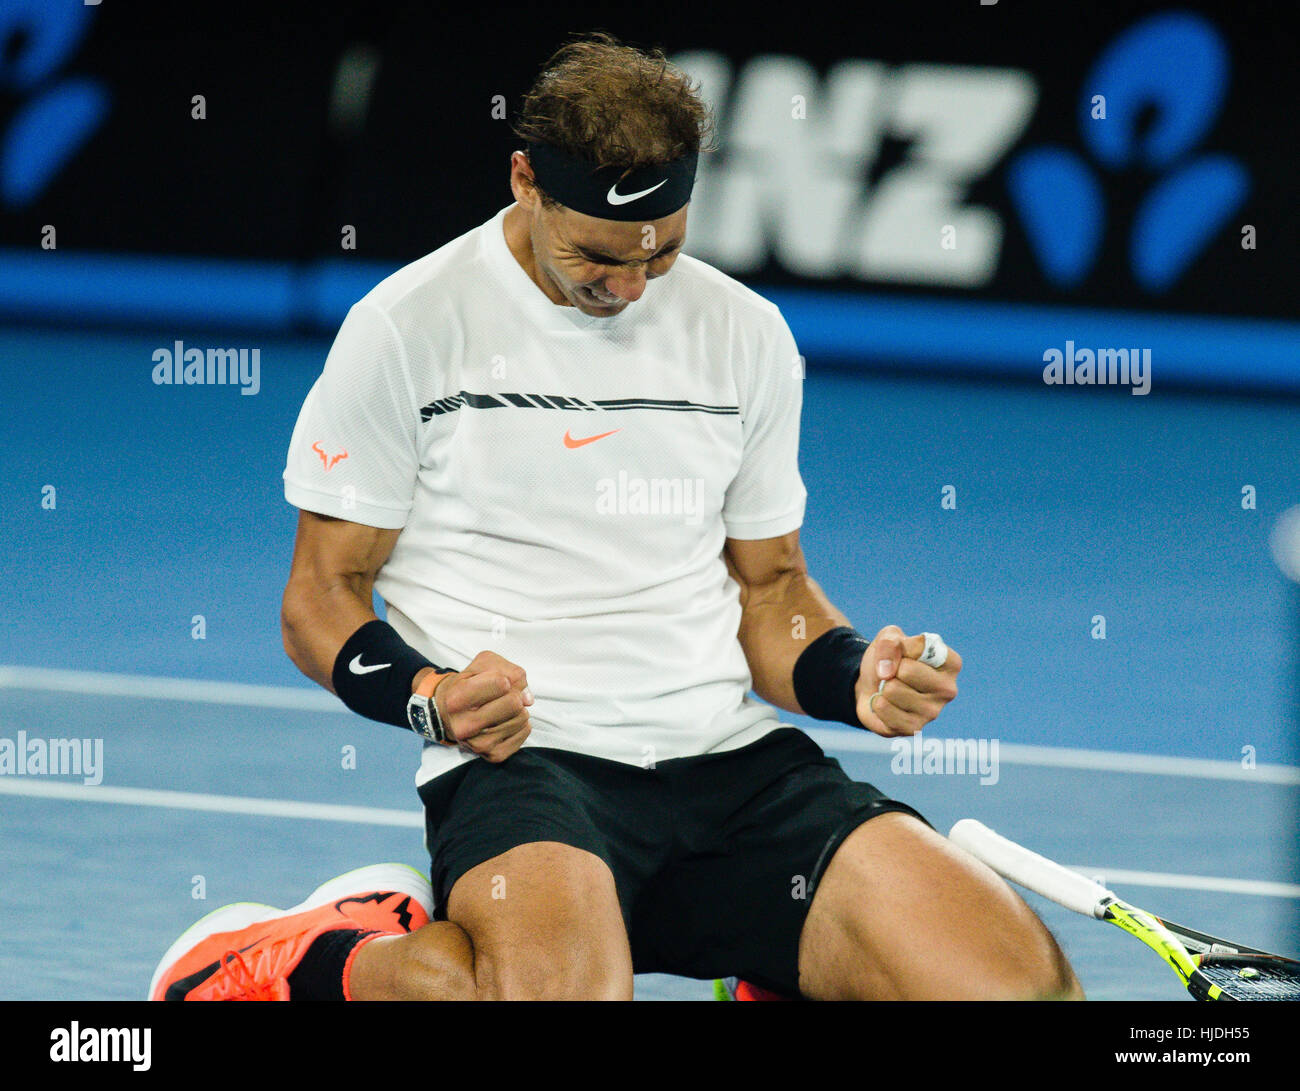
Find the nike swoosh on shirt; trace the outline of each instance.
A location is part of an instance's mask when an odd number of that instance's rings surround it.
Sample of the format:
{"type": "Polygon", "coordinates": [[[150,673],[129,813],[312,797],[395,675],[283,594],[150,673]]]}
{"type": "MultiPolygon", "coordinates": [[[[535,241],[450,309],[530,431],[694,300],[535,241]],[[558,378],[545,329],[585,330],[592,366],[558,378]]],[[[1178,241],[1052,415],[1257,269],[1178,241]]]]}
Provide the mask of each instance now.
{"type": "Polygon", "coordinates": [[[359,653],[349,664],[349,669],[353,674],[362,675],[390,667],[392,664],[388,663],[366,666],[361,665],[361,656],[359,653]]]}
{"type": "Polygon", "coordinates": [[[565,447],[572,449],[580,447],[613,434],[620,429],[616,429],[608,432],[580,439],[573,438],[567,429],[563,439],[565,447]]]}
{"type": "Polygon", "coordinates": [[[626,195],[617,193],[617,183],[611,187],[607,194],[607,202],[612,205],[617,206],[628,203],[653,192],[665,184],[668,179],[664,179],[656,185],[635,193],[626,195]]]}

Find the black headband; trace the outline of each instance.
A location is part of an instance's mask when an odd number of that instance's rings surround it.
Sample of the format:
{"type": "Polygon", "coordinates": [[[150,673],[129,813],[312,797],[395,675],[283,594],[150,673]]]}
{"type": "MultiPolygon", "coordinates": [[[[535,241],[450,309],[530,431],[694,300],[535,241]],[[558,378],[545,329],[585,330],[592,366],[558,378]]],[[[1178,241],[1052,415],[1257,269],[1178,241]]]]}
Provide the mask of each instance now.
{"type": "Polygon", "coordinates": [[[637,168],[627,173],[617,167],[597,168],[589,161],[575,157],[552,145],[529,142],[526,151],[538,185],[544,192],[564,206],[597,218],[621,221],[647,221],[667,217],[689,202],[695,178],[697,155],[692,152],[667,163],[637,168]]]}

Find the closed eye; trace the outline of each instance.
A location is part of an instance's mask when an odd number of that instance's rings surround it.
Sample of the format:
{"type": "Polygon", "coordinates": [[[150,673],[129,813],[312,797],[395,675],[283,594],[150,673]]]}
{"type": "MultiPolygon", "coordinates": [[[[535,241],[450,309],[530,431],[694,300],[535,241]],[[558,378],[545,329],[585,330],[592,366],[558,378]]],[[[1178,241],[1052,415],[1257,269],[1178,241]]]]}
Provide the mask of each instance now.
{"type": "MultiPolygon", "coordinates": [[[[622,266],[630,263],[617,258],[611,255],[579,248],[577,248],[579,254],[588,260],[598,264],[610,266],[622,266]]],[[[680,249],[680,243],[666,246],[645,261],[653,261],[661,257],[666,256],[680,249]]]]}

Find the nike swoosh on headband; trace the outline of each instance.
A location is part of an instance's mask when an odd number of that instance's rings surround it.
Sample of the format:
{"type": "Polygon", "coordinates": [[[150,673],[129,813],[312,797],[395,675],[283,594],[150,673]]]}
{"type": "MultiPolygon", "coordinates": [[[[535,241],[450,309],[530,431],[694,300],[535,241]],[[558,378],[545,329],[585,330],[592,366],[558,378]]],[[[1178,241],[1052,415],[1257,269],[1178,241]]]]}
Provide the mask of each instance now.
{"type": "Polygon", "coordinates": [[[392,664],[388,663],[366,666],[361,665],[361,656],[359,653],[349,664],[349,669],[353,674],[362,675],[390,667],[392,664]]]}
{"type": "Polygon", "coordinates": [[[665,178],[655,185],[647,189],[628,195],[618,194],[617,189],[617,183],[610,188],[606,196],[607,203],[617,206],[629,203],[653,192],[669,181],[665,178]]]}

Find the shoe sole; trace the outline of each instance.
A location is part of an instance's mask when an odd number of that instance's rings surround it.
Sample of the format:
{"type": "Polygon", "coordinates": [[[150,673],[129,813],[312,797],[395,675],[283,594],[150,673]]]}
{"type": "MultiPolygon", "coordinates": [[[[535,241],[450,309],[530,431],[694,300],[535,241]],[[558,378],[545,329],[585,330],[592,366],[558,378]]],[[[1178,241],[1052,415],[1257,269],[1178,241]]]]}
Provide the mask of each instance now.
{"type": "Polygon", "coordinates": [[[431,919],[433,912],[433,898],[430,883],[424,875],[409,865],[389,863],[358,868],[330,880],[320,886],[301,903],[284,911],[263,903],[244,902],[231,904],[212,911],[182,933],[162,957],[153,974],[147,999],[152,1000],[168,968],[199,943],[218,933],[238,931],[260,922],[282,918],[322,906],[355,893],[381,890],[407,894],[419,902],[431,919]]]}

